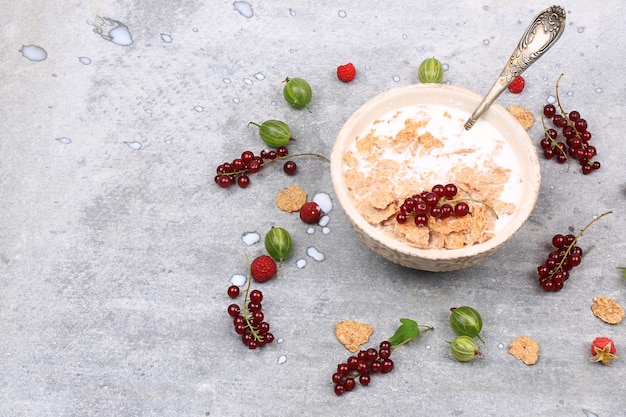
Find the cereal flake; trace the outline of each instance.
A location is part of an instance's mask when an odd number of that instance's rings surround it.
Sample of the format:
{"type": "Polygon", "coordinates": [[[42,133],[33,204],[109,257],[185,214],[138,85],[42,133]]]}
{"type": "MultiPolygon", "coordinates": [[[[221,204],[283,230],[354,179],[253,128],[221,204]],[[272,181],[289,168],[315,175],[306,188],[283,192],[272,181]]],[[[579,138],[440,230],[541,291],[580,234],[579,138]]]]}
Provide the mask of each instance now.
{"type": "Polygon", "coordinates": [[[527,365],[532,365],[538,362],[540,354],[539,344],[534,340],[527,336],[519,336],[511,342],[509,348],[508,353],[512,355],[517,359],[522,361],[527,365]]]}
{"type": "Polygon", "coordinates": [[[360,322],[349,320],[341,320],[335,327],[335,334],[338,340],[351,352],[356,352],[362,344],[366,343],[373,332],[373,327],[360,322]]]}
{"type": "Polygon", "coordinates": [[[307,193],[297,186],[293,185],[280,191],[276,198],[276,204],[278,208],[289,213],[299,211],[302,206],[306,203],[307,199],[307,193]]]}
{"type": "Polygon", "coordinates": [[[607,297],[598,296],[593,299],[594,303],[591,307],[593,314],[605,322],[611,324],[617,324],[621,322],[625,315],[624,309],[618,304],[616,300],[607,298],[607,297]]]}

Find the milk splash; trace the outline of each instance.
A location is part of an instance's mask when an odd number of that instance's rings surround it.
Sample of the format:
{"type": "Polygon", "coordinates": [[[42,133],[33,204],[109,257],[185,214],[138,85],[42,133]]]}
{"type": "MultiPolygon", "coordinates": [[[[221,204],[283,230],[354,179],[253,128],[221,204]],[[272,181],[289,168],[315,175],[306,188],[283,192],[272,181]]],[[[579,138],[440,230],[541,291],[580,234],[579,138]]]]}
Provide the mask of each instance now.
{"type": "Polygon", "coordinates": [[[105,40],[121,46],[128,46],[133,43],[133,39],[128,27],[119,21],[105,17],[101,17],[97,16],[97,23],[89,22],[94,27],[93,31],[99,35],[105,40]]]}
{"type": "Polygon", "coordinates": [[[34,45],[24,45],[19,51],[23,56],[31,61],[37,62],[45,60],[47,58],[47,54],[46,50],[41,47],[34,45]]]}

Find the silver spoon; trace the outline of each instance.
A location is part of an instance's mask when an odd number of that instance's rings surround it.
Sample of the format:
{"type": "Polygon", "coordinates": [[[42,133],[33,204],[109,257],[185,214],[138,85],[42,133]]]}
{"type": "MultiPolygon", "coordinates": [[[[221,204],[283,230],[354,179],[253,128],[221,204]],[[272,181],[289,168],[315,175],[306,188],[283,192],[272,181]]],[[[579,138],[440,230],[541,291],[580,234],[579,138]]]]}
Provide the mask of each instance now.
{"type": "Polygon", "coordinates": [[[566,13],[561,6],[551,6],[538,15],[527,29],[500,75],[490,90],[464,125],[466,130],[470,129],[481,115],[488,108],[516,77],[523,73],[526,69],[543,55],[561,36],[565,28],[566,13]]]}

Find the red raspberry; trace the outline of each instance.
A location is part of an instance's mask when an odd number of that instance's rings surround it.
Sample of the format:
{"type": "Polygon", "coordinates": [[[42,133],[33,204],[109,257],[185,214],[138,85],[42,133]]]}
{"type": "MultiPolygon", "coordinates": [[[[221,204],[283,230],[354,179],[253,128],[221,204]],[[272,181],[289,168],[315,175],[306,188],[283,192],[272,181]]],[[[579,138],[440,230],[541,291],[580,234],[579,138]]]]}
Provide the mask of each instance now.
{"type": "Polygon", "coordinates": [[[276,261],[268,255],[261,255],[253,260],[250,267],[250,270],[252,278],[259,282],[266,282],[276,274],[277,270],[276,261]]]}
{"type": "Polygon", "coordinates": [[[319,205],[315,202],[311,201],[306,203],[301,207],[299,212],[301,220],[306,223],[311,224],[317,223],[322,215],[322,211],[319,205]]]}
{"type": "Polygon", "coordinates": [[[349,64],[342,65],[337,67],[337,76],[341,81],[346,82],[351,82],[356,76],[356,70],[353,64],[351,63],[347,63],[349,64]]]}
{"type": "Polygon", "coordinates": [[[525,86],[525,80],[522,76],[518,76],[509,84],[508,89],[511,93],[517,94],[522,92],[525,86]]]}

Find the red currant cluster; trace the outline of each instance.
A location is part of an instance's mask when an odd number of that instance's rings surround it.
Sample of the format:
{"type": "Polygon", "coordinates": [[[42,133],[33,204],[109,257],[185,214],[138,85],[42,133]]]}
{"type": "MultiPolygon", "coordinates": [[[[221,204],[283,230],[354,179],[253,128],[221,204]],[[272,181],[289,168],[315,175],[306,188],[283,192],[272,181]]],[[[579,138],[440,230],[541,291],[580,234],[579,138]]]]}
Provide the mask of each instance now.
{"type": "Polygon", "coordinates": [[[347,391],[351,391],[355,389],[357,376],[360,384],[364,386],[369,385],[372,374],[385,373],[391,372],[394,367],[394,363],[390,358],[392,347],[390,341],[384,341],[379,344],[379,349],[371,348],[364,350],[360,350],[357,355],[350,356],[346,363],[340,363],[337,367],[337,371],[333,374],[332,379],[335,394],[339,396],[347,391]]]}
{"type": "Polygon", "coordinates": [[[406,198],[400,207],[400,211],[396,216],[397,223],[405,224],[410,216],[414,216],[414,221],[417,226],[427,226],[429,217],[444,219],[453,215],[457,217],[463,217],[470,213],[469,205],[466,201],[453,199],[457,195],[458,189],[455,184],[448,184],[444,185],[438,184],[432,187],[431,191],[425,191],[406,198]]]}
{"type": "Polygon", "coordinates": [[[571,234],[564,235],[560,234],[555,234],[552,239],[552,244],[555,249],[550,252],[545,262],[537,268],[540,286],[546,291],[557,291],[562,289],[565,281],[569,278],[570,270],[576,266],[580,265],[583,252],[581,248],[576,245],[577,240],[575,236],[571,234]]]}
{"type": "MultiPolygon", "coordinates": [[[[265,166],[278,160],[286,159],[288,156],[288,149],[283,145],[275,150],[262,150],[259,155],[255,155],[252,151],[247,150],[242,153],[240,158],[236,158],[231,162],[227,162],[223,163],[217,167],[217,174],[215,177],[215,181],[220,187],[227,188],[236,182],[241,188],[247,187],[250,182],[249,174],[257,173],[265,166]]],[[[283,168],[284,172],[288,175],[295,175],[297,168],[297,164],[293,161],[289,160],[284,163],[283,168]]]]}
{"type": "MultiPolygon", "coordinates": [[[[243,311],[238,304],[232,304],[228,305],[228,313],[233,319],[234,328],[236,333],[241,336],[242,342],[252,350],[273,342],[274,338],[273,334],[269,332],[271,326],[266,322],[262,308],[263,293],[259,290],[255,290],[249,291],[250,287],[250,280],[244,298],[243,311]]],[[[232,285],[228,288],[228,295],[233,299],[238,297],[240,292],[239,287],[232,285]]]]}
{"type": "Polygon", "coordinates": [[[575,236],[571,234],[557,234],[552,237],[552,244],[554,248],[549,254],[545,262],[537,268],[540,286],[546,291],[557,291],[562,289],[565,281],[569,278],[570,271],[581,263],[583,252],[581,248],[576,245],[579,239],[591,225],[603,217],[613,212],[609,211],[596,217],[591,221],[575,236]]]}

